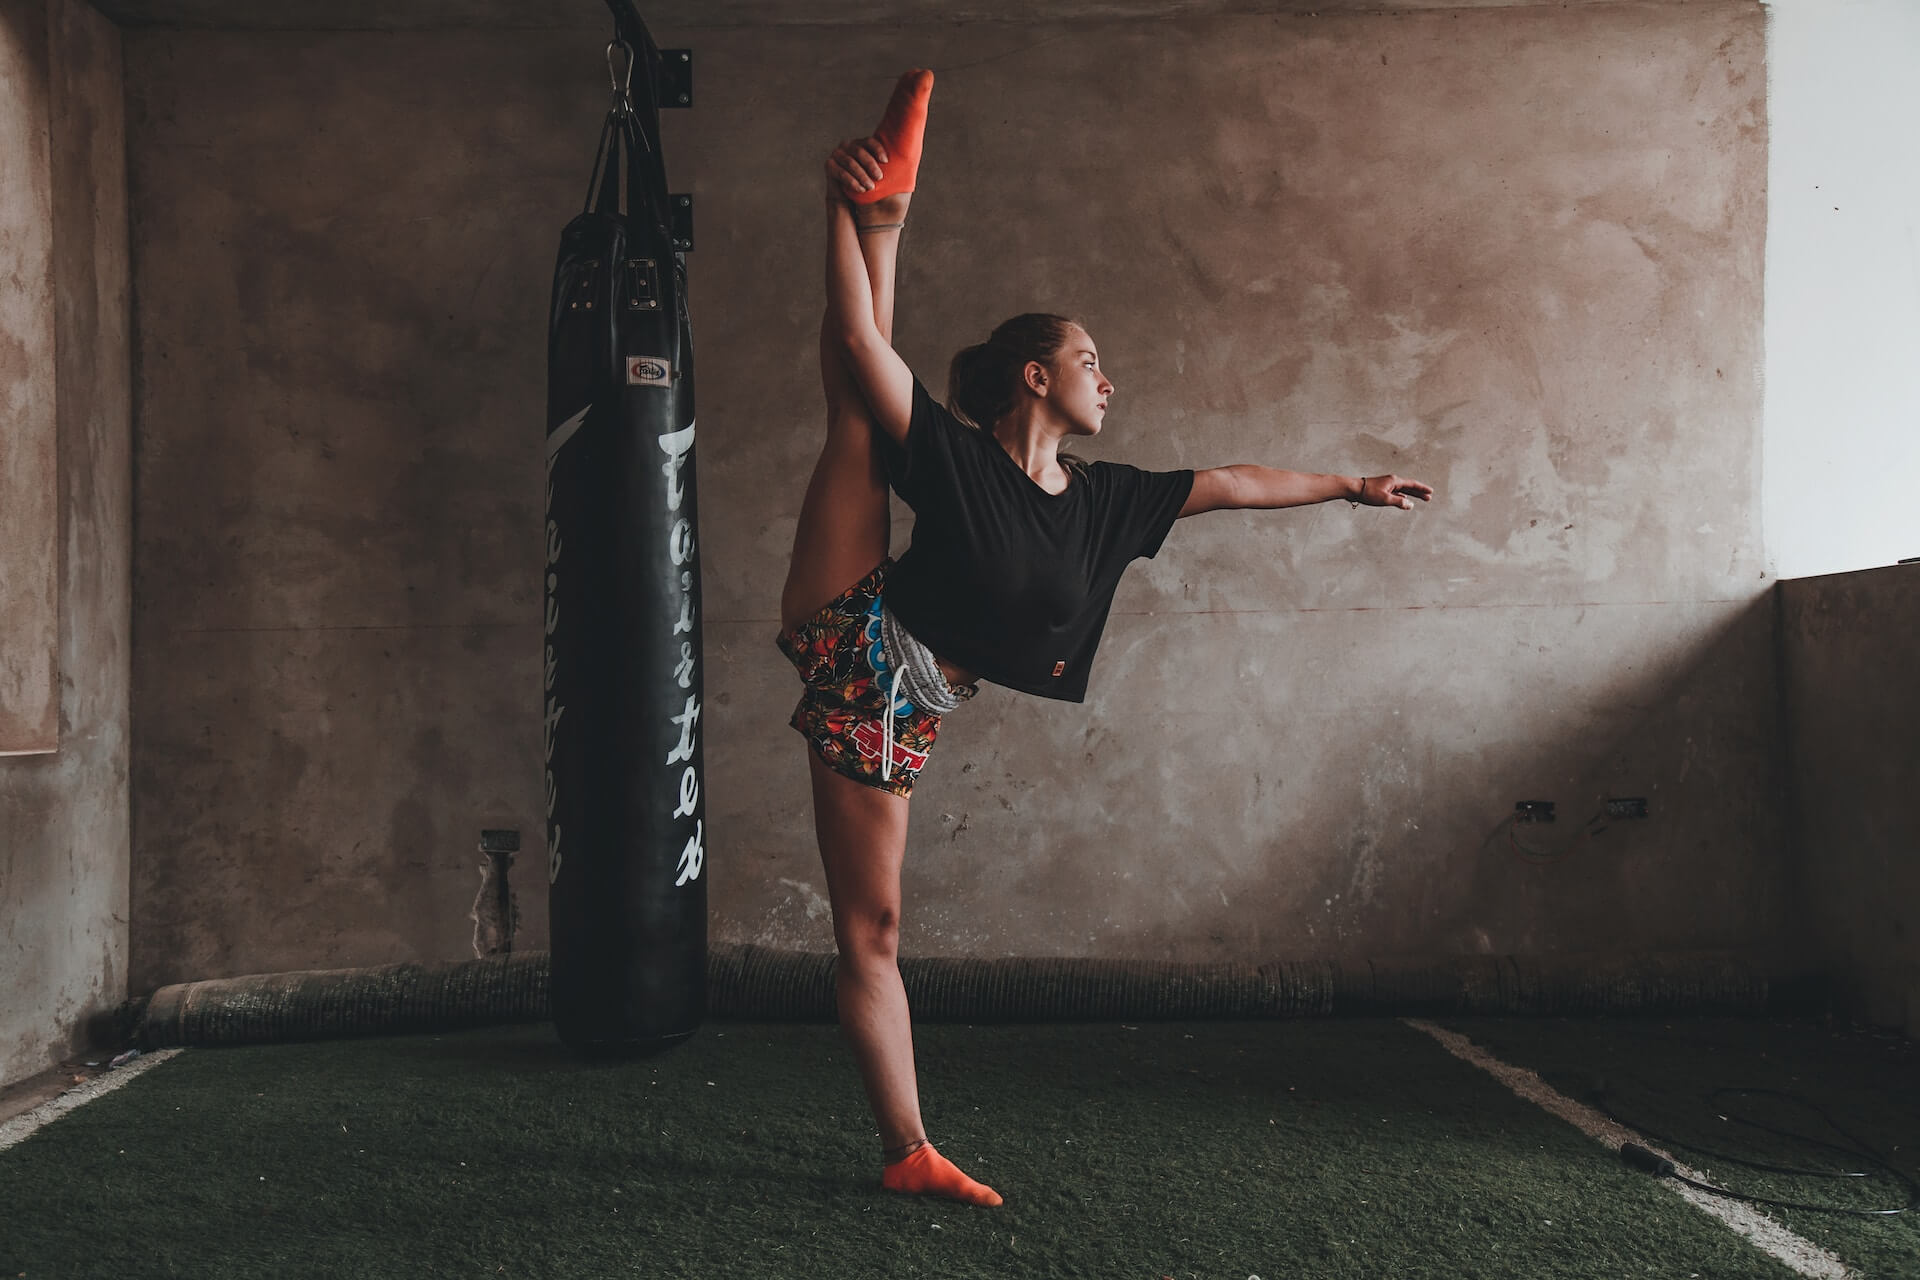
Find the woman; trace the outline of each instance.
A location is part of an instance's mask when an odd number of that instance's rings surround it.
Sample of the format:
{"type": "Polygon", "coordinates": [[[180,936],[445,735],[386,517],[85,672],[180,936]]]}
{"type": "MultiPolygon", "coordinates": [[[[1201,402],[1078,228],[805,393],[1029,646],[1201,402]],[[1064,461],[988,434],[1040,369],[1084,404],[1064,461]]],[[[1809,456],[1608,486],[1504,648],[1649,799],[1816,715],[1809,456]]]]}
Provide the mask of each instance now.
{"type": "Polygon", "coordinates": [[[1017,316],[955,358],[949,382],[955,413],[935,403],[890,345],[896,256],[916,173],[933,74],[916,70],[903,77],[875,135],[839,146],[828,160],[827,308],[820,343],[829,432],[803,504],[783,600],[780,643],[807,685],[791,724],[808,739],[816,829],[835,923],[838,1009],[882,1136],[885,1188],[993,1206],[1002,1198],[949,1163],[928,1142],[919,1112],[908,1006],[897,964],[900,886],[910,793],[946,712],[973,693],[978,678],[1044,697],[1080,702],[1115,587],[1130,560],[1155,554],[1174,520],[1212,510],[1291,507],[1335,499],[1407,509],[1432,497],[1429,486],[1395,476],[1353,478],[1244,466],[1158,473],[1072,458],[1061,446],[1099,432],[1114,386],[1101,371],[1093,339],[1076,323],[1051,315],[1017,316]],[[916,511],[913,545],[897,564],[888,559],[888,481],[916,511]]]}

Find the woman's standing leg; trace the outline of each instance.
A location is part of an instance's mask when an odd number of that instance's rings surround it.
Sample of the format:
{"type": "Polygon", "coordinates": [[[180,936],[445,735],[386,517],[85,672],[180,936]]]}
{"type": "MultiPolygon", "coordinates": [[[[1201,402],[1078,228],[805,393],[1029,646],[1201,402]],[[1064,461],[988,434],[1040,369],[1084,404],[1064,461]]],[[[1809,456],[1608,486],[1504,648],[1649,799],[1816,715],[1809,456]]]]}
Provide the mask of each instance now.
{"type": "Polygon", "coordinates": [[[838,956],[835,981],[839,1023],[853,1050],[878,1125],[886,1161],[882,1185],[897,1191],[941,1196],[983,1206],[999,1205],[1003,1199],[991,1188],[970,1178],[928,1143],[919,1108],[909,1008],[898,965],[901,865],[904,857],[909,801],[840,776],[810,752],[815,822],[832,907],[838,956]]]}
{"type": "Polygon", "coordinates": [[[925,1137],[918,1101],[909,1010],[898,966],[901,867],[904,857],[909,806],[907,799],[836,774],[809,751],[815,827],[832,908],[837,957],[835,981],[839,1023],[854,1052],[885,1149],[898,1149],[925,1137]]]}

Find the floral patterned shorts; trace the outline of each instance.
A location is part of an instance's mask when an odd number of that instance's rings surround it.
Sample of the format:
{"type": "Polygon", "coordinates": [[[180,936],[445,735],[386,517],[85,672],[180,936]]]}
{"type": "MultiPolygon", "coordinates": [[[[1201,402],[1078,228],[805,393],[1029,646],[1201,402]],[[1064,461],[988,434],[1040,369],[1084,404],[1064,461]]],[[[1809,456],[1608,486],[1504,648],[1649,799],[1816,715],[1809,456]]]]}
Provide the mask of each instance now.
{"type": "Polygon", "coordinates": [[[941,716],[918,707],[903,696],[895,698],[891,739],[886,733],[885,711],[892,675],[881,642],[882,587],[892,562],[889,558],[831,603],[776,638],[780,650],[794,663],[806,687],[790,721],[830,769],[857,782],[904,797],[909,796],[938,733],[941,716]],[[890,777],[882,778],[883,751],[891,755],[890,777]]]}

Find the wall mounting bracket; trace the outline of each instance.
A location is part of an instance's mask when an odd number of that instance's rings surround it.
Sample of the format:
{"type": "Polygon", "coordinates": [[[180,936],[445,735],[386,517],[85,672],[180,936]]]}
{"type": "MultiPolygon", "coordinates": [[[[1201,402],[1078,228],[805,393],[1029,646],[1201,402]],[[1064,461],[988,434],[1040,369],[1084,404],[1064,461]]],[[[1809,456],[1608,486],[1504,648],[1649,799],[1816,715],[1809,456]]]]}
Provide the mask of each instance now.
{"type": "Polygon", "coordinates": [[[663,72],[659,104],[661,108],[691,108],[693,100],[693,67],[690,49],[662,49],[660,53],[663,72]]]}
{"type": "Polygon", "coordinates": [[[689,193],[677,193],[670,196],[669,231],[673,247],[680,252],[692,251],[694,245],[693,228],[693,196],[689,193]]]}

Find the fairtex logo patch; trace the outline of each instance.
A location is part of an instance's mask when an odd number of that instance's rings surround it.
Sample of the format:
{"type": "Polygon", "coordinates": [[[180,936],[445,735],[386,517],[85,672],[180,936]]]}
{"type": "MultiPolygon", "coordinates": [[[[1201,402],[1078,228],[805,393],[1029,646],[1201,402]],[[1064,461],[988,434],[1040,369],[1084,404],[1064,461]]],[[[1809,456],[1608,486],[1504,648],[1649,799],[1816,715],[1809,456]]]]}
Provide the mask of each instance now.
{"type": "Polygon", "coordinates": [[[637,385],[666,387],[671,385],[672,373],[670,363],[660,357],[632,356],[626,359],[626,385],[637,385]]]}

